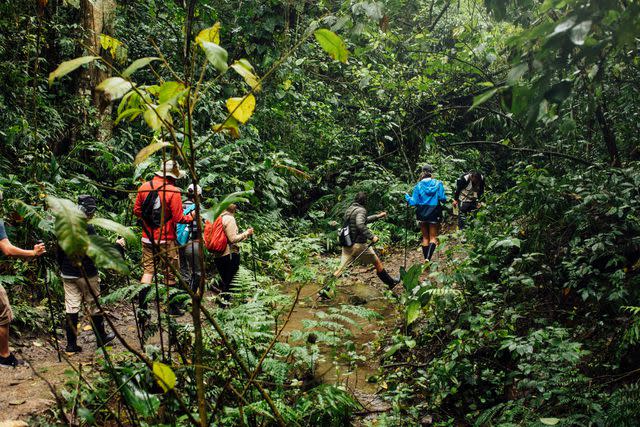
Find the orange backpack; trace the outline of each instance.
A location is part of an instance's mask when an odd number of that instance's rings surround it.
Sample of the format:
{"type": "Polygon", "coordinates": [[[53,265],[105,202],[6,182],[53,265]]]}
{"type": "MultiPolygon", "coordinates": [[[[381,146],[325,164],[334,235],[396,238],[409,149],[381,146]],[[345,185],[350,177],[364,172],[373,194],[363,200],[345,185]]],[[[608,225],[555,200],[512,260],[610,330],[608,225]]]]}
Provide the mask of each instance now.
{"type": "Polygon", "coordinates": [[[213,223],[208,221],[205,223],[204,234],[204,243],[208,251],[220,253],[224,252],[227,248],[228,240],[223,228],[222,221],[223,215],[220,215],[213,223]]]}

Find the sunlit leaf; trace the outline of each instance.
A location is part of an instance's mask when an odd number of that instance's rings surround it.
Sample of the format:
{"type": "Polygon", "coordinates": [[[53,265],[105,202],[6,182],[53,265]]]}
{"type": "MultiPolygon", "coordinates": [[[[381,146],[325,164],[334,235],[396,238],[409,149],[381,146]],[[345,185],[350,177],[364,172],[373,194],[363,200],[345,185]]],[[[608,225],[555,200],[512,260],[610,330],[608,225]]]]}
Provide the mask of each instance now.
{"type": "Polygon", "coordinates": [[[160,362],[153,362],[153,372],[159,385],[166,392],[174,388],[176,383],[176,378],[175,374],[170,367],[160,362]]]}
{"type": "Polygon", "coordinates": [[[543,424],[553,426],[553,425],[557,425],[560,421],[560,419],[556,418],[540,418],[540,422],[543,424]]]}
{"type": "Polygon", "coordinates": [[[411,300],[406,307],[405,312],[407,326],[408,325],[412,324],[419,316],[421,312],[422,307],[420,301],[416,300],[411,300]]]}
{"type": "Polygon", "coordinates": [[[592,25],[592,20],[586,20],[581,22],[576,25],[571,29],[570,38],[573,43],[577,45],[583,45],[592,25]]]}
{"type": "Polygon", "coordinates": [[[228,57],[228,54],[226,50],[213,42],[201,41],[200,44],[205,53],[208,60],[219,72],[223,73],[227,71],[228,67],[227,61],[228,57]]]}
{"type": "Polygon", "coordinates": [[[481,105],[487,101],[497,93],[498,89],[499,88],[494,88],[479,95],[474,97],[472,106],[471,106],[470,110],[472,110],[477,107],[481,105]]]}
{"type": "Polygon", "coordinates": [[[147,108],[143,115],[145,121],[149,126],[152,130],[157,130],[166,125],[166,124],[170,125],[172,121],[170,114],[170,111],[172,107],[169,103],[165,103],[157,106],[153,105],[147,105],[147,108]]]}
{"type": "Polygon", "coordinates": [[[236,138],[240,138],[239,125],[237,120],[233,117],[229,117],[224,124],[216,124],[212,127],[214,132],[221,132],[225,131],[229,133],[232,137],[236,138]]]}
{"type": "Polygon", "coordinates": [[[236,97],[227,99],[226,106],[228,110],[236,120],[243,124],[247,122],[252,115],[255,109],[256,103],[256,98],[250,93],[247,97],[236,97]]]}
{"type": "Polygon", "coordinates": [[[110,77],[101,82],[96,88],[97,91],[103,92],[108,99],[112,101],[118,99],[122,97],[128,92],[132,89],[133,85],[132,83],[120,77],[110,77]]]}
{"type": "Polygon", "coordinates": [[[136,156],[134,161],[134,165],[138,165],[145,161],[148,157],[157,151],[164,147],[168,147],[172,145],[168,142],[164,141],[159,141],[161,142],[156,142],[152,143],[140,150],[136,156]]]}
{"type": "Polygon", "coordinates": [[[248,60],[244,59],[240,59],[239,61],[234,62],[231,66],[245,81],[253,90],[257,92],[261,90],[261,86],[258,78],[255,74],[253,67],[248,60]]]}
{"type": "Polygon", "coordinates": [[[62,62],[54,71],[49,74],[49,85],[51,85],[55,79],[59,78],[75,70],[81,66],[90,62],[100,59],[100,56],[84,56],[68,61],[62,62]]]}
{"type": "Polygon", "coordinates": [[[566,32],[574,26],[576,20],[576,16],[572,16],[555,27],[553,33],[550,34],[549,37],[555,36],[555,35],[566,32]]]}
{"type": "Polygon", "coordinates": [[[132,75],[133,73],[142,68],[154,61],[161,60],[157,57],[145,57],[136,60],[128,67],[122,72],[122,77],[126,78],[132,75]]]}
{"type": "Polygon", "coordinates": [[[210,42],[214,43],[219,46],[220,42],[220,33],[221,23],[217,21],[212,27],[202,30],[196,37],[196,42],[200,44],[202,42],[210,42]]]}
{"type": "Polygon", "coordinates": [[[136,236],[134,232],[128,227],[106,218],[92,218],[89,223],[120,235],[129,241],[133,241],[136,240],[136,236]]]}
{"type": "Polygon", "coordinates": [[[51,196],[47,196],[47,202],[55,217],[54,228],[59,245],[66,254],[70,257],[82,256],[85,255],[89,242],[89,237],[87,233],[87,226],[86,217],[82,211],[78,208],[77,204],[69,200],[58,198],[51,196]]]}
{"type": "Polygon", "coordinates": [[[332,58],[341,62],[346,63],[349,56],[349,52],[343,40],[338,35],[327,29],[319,29],[314,32],[314,36],[320,45],[332,58]]]}
{"type": "Polygon", "coordinates": [[[180,100],[183,95],[186,94],[187,90],[186,86],[182,83],[174,81],[167,81],[162,84],[159,89],[158,94],[158,99],[160,103],[168,103],[172,105],[176,105],[180,100]]]}

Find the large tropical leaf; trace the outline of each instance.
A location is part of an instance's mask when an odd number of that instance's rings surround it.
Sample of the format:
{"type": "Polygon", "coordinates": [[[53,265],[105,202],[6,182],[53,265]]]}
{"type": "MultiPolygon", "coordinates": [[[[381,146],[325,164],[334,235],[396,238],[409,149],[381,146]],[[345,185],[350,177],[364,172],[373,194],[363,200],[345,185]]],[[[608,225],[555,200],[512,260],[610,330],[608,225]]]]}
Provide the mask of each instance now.
{"type": "Polygon", "coordinates": [[[68,61],[62,62],[54,71],[49,74],[49,85],[51,85],[55,79],[59,78],[73,71],[83,65],[101,58],[98,56],[84,56],[68,61]]]}
{"type": "Polygon", "coordinates": [[[349,52],[343,40],[338,35],[331,31],[323,28],[324,29],[319,29],[314,32],[314,36],[320,45],[332,58],[341,62],[346,63],[349,56],[349,52]]]}
{"type": "Polygon", "coordinates": [[[140,58],[136,60],[125,69],[122,73],[122,77],[126,78],[130,76],[135,72],[140,69],[148,65],[154,61],[161,60],[157,57],[143,57],[145,58],[140,58]]]}
{"type": "Polygon", "coordinates": [[[115,247],[114,243],[103,237],[98,235],[89,236],[89,243],[87,249],[87,254],[94,262],[98,268],[113,270],[122,274],[129,274],[129,270],[127,265],[119,252],[115,247]]]}
{"type": "Polygon", "coordinates": [[[131,229],[131,228],[118,223],[109,219],[103,218],[92,218],[89,223],[99,227],[113,232],[123,237],[129,241],[132,241],[136,239],[136,235],[131,229]]]}
{"type": "Polygon", "coordinates": [[[207,220],[213,221],[231,204],[235,203],[246,202],[248,201],[247,197],[248,197],[254,193],[254,190],[249,190],[231,193],[224,197],[224,199],[209,209],[202,211],[202,217],[207,220]]]}
{"type": "Polygon", "coordinates": [[[87,224],[86,217],[82,211],[77,207],[76,203],[69,200],[48,196],[47,201],[55,217],[54,230],[60,246],[69,257],[75,257],[85,255],[89,242],[89,237],[87,233],[87,224]]]}

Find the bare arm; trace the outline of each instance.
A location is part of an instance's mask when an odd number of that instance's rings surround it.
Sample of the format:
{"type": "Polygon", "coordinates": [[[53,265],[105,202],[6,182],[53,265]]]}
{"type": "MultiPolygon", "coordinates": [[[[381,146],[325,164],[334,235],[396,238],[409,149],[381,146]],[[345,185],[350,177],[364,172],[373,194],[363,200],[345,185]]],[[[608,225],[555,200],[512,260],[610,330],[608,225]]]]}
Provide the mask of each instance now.
{"type": "Polygon", "coordinates": [[[29,258],[41,255],[46,252],[44,244],[38,244],[34,246],[33,250],[25,250],[17,247],[12,244],[7,238],[0,240],[0,251],[6,256],[10,257],[29,258]]]}

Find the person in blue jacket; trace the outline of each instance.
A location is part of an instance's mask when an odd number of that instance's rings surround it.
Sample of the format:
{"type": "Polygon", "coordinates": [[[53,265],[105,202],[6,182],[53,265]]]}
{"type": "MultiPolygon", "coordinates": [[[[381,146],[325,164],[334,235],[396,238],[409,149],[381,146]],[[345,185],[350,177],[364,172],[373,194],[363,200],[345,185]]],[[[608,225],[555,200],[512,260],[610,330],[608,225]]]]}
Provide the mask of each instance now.
{"type": "Polygon", "coordinates": [[[422,237],[422,249],[425,261],[430,261],[437,246],[437,238],[442,218],[442,203],[447,202],[443,184],[440,180],[433,178],[433,167],[430,165],[425,165],[422,169],[420,180],[414,188],[411,197],[406,193],[405,198],[410,206],[416,206],[416,217],[421,229],[422,237]]]}

